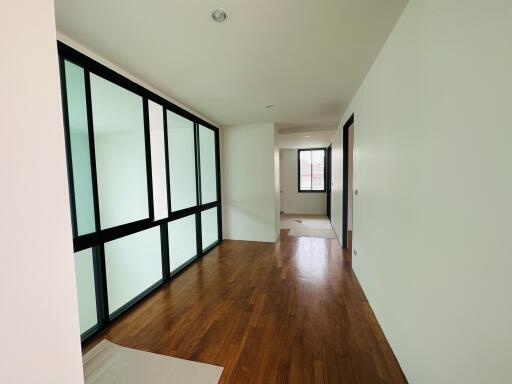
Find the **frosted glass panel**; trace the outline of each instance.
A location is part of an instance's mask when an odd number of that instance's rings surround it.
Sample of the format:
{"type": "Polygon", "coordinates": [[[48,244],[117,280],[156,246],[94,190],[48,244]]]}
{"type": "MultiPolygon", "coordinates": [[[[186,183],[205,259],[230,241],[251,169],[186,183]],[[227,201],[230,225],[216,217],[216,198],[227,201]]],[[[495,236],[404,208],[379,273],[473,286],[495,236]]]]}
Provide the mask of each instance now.
{"type": "Polygon", "coordinates": [[[158,226],[153,228],[109,242],[105,244],[105,255],[107,282],[109,308],[109,312],[112,313],[155,283],[162,279],[160,227],[158,226]]]}
{"type": "Polygon", "coordinates": [[[202,199],[200,203],[205,204],[212,202],[217,201],[216,172],[215,138],[214,131],[200,125],[199,131],[201,177],[201,195],[202,199]]]}
{"type": "Polygon", "coordinates": [[[77,227],[77,235],[87,234],[95,231],[94,209],[89,144],[88,125],[86,105],[84,70],[80,67],[65,60],[65,70],[68,116],[73,176],[73,181],[77,227]]]}
{"type": "Polygon", "coordinates": [[[151,156],[153,191],[154,213],[155,220],[168,217],[167,196],[167,180],[165,162],[165,139],[164,134],[163,107],[151,101],[148,101],[149,121],[150,129],[151,156]]]}
{"type": "Polygon", "coordinates": [[[75,273],[77,289],[79,315],[80,333],[82,334],[97,324],[97,316],[94,275],[92,249],[90,248],[74,253],[75,267],[75,273]]]}
{"type": "Polygon", "coordinates": [[[167,111],[167,121],[169,156],[170,182],[171,194],[171,207],[172,211],[176,211],[197,205],[196,192],[196,183],[194,139],[194,126],[193,122],[170,111],[167,111]]]}
{"type": "Polygon", "coordinates": [[[98,188],[101,229],[109,228],[149,217],[148,206],[144,128],[143,109],[143,103],[141,97],[98,76],[91,74],[91,90],[98,188]]]}
{"type": "Polygon", "coordinates": [[[194,214],[168,223],[170,259],[170,271],[171,273],[186,262],[197,255],[196,234],[196,219],[194,214]]]}
{"type": "Polygon", "coordinates": [[[218,232],[217,211],[217,207],[202,211],[201,215],[202,233],[202,242],[203,250],[210,246],[218,240],[218,232]]]}

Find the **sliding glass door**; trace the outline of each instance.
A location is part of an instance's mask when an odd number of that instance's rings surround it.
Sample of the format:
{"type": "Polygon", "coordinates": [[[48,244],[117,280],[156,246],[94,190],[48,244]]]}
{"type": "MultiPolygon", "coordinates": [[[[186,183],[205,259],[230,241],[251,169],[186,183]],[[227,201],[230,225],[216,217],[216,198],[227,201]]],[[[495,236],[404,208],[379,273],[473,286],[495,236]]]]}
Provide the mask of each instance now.
{"type": "Polygon", "coordinates": [[[222,238],[220,188],[218,129],[214,126],[62,43],[58,43],[59,53],[73,233],[75,266],[79,306],[80,327],[83,341],[102,329],[118,316],[218,244],[222,238]]]}

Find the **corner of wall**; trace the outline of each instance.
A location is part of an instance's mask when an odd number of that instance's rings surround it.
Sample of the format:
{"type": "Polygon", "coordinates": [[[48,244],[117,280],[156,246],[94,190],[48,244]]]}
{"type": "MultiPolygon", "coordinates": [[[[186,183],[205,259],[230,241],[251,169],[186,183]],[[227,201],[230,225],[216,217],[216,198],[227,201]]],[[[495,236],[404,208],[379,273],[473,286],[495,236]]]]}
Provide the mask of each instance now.
{"type": "Polygon", "coordinates": [[[272,242],[276,242],[278,230],[277,214],[279,210],[279,205],[276,201],[276,188],[280,184],[276,178],[276,153],[278,158],[278,152],[276,144],[276,126],[273,122],[262,124],[251,124],[225,127],[221,128],[221,169],[223,189],[222,199],[225,239],[272,242]]]}

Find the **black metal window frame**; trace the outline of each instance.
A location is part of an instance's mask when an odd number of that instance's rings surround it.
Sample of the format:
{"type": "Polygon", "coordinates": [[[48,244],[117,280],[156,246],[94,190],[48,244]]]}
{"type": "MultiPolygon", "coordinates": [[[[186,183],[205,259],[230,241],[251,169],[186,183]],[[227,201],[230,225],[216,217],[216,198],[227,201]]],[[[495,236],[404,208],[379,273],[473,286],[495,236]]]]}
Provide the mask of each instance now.
{"type": "Polygon", "coordinates": [[[57,40],[59,60],[65,138],[73,238],[74,252],[92,248],[96,298],[97,324],[80,335],[83,343],[102,330],[111,322],[130,309],[137,303],[166,283],[174,276],[218,245],[223,240],[222,229],[222,216],[220,172],[219,129],[208,122],[178,106],[71,47],[57,40]],[[94,140],[94,129],[92,115],[90,80],[91,72],[141,97],[143,101],[144,128],[148,205],[149,214],[147,218],[105,229],[101,229],[100,221],[94,140]],[[104,244],[108,242],[145,230],[160,226],[162,263],[162,278],[113,313],[109,314],[104,244]],[[95,232],[78,236],[74,188],[71,145],[67,99],[65,68],[65,61],[75,64],[84,70],[84,74],[89,142],[89,149],[94,208],[95,232]],[[196,193],[196,205],[172,212],[171,201],[172,186],[170,180],[167,111],[175,113],[193,122],[194,126],[194,146],[196,193]],[[163,111],[165,160],[168,217],[154,221],[153,193],[148,102],[150,100],[161,106],[163,111]],[[168,229],[168,223],[195,214],[196,226],[196,255],[171,273],[169,269],[170,263],[168,229]],[[201,203],[201,177],[199,131],[200,126],[214,131],[216,166],[216,186],[217,200],[206,204],[201,203]],[[218,240],[203,250],[202,239],[201,212],[217,207],[218,240]]]}
{"type": "MultiPolygon", "coordinates": [[[[326,156],[327,148],[307,148],[305,149],[298,149],[297,154],[297,159],[298,193],[326,193],[326,156]],[[324,156],[323,179],[323,187],[321,190],[305,189],[301,189],[301,152],[306,152],[319,151],[323,151],[324,156]]],[[[311,188],[313,188],[312,183],[312,163],[311,166],[311,188]]]]}

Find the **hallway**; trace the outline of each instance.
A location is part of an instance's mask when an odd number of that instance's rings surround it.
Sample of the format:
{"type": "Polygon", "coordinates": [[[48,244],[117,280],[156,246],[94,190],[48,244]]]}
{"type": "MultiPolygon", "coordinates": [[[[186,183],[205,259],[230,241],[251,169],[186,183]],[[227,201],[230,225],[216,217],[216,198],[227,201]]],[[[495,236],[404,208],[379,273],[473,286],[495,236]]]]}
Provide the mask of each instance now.
{"type": "Polygon", "coordinates": [[[287,236],[287,230],[281,230],[280,240],[276,244],[226,240],[101,333],[83,346],[86,351],[104,338],[127,347],[223,366],[222,383],[405,383],[405,379],[350,266],[350,253],[342,251],[337,240],[287,236]]]}

